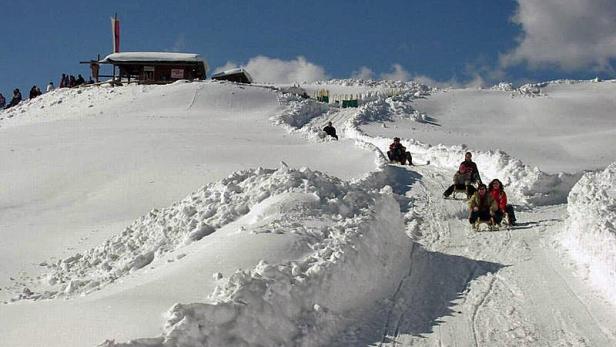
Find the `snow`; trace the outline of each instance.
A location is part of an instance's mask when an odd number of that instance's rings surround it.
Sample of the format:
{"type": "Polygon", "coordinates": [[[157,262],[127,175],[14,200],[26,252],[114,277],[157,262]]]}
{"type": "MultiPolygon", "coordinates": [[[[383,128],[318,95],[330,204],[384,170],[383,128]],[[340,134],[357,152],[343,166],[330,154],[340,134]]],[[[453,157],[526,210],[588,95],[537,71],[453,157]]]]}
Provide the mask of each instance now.
{"type": "Polygon", "coordinates": [[[191,53],[160,52],[122,52],[118,53],[113,53],[106,56],[101,62],[117,62],[140,61],[149,62],[153,61],[162,62],[170,62],[183,61],[200,62],[204,61],[199,54],[191,53]]]}
{"type": "Polygon", "coordinates": [[[568,216],[564,226],[566,231],[561,237],[564,244],[583,267],[580,271],[585,273],[595,285],[598,288],[614,302],[616,302],[616,244],[616,228],[614,224],[616,217],[616,162],[600,172],[586,173],[573,188],[569,194],[567,208],[568,216]]]}
{"type": "Polygon", "coordinates": [[[0,132],[6,145],[0,151],[2,188],[0,192],[0,335],[7,346],[66,346],[377,345],[613,345],[616,341],[614,194],[616,167],[610,136],[616,129],[611,112],[615,81],[556,81],[514,88],[505,82],[491,89],[438,90],[413,82],[334,80],[300,85],[310,96],[325,88],[332,97],[359,97],[359,108],[344,108],[281,92],[289,86],[244,85],[213,81],[179,82],[163,86],[93,86],[75,89],[59,89],[0,113],[0,132]],[[484,181],[500,178],[517,213],[519,227],[491,233],[471,233],[464,203],[441,196],[466,151],[471,151],[484,181]],[[384,154],[393,136],[400,136],[418,166],[389,165],[384,154]],[[323,136],[321,129],[330,121],[337,127],[340,141],[323,136]],[[492,131],[485,124],[500,124],[492,131]]]}

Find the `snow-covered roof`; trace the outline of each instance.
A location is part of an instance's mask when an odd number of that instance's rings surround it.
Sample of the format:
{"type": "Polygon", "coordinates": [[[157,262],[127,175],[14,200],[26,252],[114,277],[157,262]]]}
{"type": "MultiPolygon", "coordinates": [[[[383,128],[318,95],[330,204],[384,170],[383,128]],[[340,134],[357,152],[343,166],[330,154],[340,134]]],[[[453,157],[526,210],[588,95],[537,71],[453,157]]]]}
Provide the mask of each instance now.
{"type": "Polygon", "coordinates": [[[251,84],[253,82],[253,78],[252,77],[245,69],[241,68],[233,68],[235,69],[231,69],[216,73],[211,76],[211,78],[215,79],[220,77],[234,75],[241,74],[245,75],[248,80],[251,84]]]}
{"type": "Polygon", "coordinates": [[[101,62],[107,63],[120,62],[150,62],[154,61],[159,62],[204,62],[204,61],[199,54],[191,53],[154,52],[123,52],[119,53],[112,53],[105,57],[101,62]]]}

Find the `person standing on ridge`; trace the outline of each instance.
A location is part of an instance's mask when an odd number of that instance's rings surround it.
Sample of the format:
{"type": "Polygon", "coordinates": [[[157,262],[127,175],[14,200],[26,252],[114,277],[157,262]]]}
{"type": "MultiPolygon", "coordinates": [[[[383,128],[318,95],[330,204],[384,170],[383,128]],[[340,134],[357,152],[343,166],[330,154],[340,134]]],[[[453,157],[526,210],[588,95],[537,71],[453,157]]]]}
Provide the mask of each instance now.
{"type": "Polygon", "coordinates": [[[66,74],[63,73],[61,77],[60,83],[59,84],[59,88],[63,88],[68,87],[67,82],[67,78],[66,74]]]}

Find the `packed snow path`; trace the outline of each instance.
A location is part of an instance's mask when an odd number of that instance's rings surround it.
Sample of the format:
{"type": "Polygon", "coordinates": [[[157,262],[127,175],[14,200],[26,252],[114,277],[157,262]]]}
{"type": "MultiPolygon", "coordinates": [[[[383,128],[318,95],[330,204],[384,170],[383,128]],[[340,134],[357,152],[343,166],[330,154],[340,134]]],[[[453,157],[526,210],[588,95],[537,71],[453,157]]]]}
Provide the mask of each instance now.
{"type": "Polygon", "coordinates": [[[392,184],[400,197],[401,211],[406,214],[407,231],[418,243],[413,249],[411,267],[407,276],[401,280],[399,290],[389,300],[369,309],[356,312],[356,319],[336,343],[341,346],[351,345],[406,346],[412,345],[441,346],[515,346],[526,345],[593,346],[613,346],[616,342],[616,317],[610,305],[594,294],[587,284],[572,276],[570,264],[553,248],[557,245],[550,239],[560,231],[565,214],[565,206],[542,207],[518,212],[519,225],[511,230],[504,229],[496,232],[474,232],[466,220],[467,213],[465,201],[441,198],[445,182],[449,182],[450,172],[430,166],[415,168],[392,166],[392,184]]]}

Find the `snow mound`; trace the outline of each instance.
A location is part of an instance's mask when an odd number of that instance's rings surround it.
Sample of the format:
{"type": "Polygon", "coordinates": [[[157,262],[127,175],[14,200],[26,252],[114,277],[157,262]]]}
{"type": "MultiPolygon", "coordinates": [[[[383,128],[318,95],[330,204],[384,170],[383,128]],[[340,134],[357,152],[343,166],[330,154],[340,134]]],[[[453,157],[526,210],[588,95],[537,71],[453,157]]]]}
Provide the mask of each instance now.
{"type": "MultiPolygon", "coordinates": [[[[240,217],[248,214],[253,207],[270,196],[293,191],[313,191],[324,199],[339,194],[345,184],[319,173],[314,173],[307,169],[301,172],[289,170],[285,167],[279,170],[268,170],[261,168],[236,172],[221,181],[206,186],[168,208],[153,210],[133,223],[120,234],[112,238],[100,246],[58,261],[48,266],[52,269],[46,276],[48,284],[51,288],[41,293],[33,293],[21,298],[34,299],[46,299],[88,293],[142,268],[148,265],[153,266],[156,259],[185,245],[199,240],[240,217]]],[[[352,193],[338,204],[330,206],[330,210],[345,217],[363,207],[368,202],[348,201],[353,195],[352,193]]]]}
{"type": "Polygon", "coordinates": [[[502,91],[509,92],[514,91],[515,88],[514,88],[512,83],[506,82],[500,82],[500,83],[490,88],[492,90],[498,91],[502,91]]]}
{"type": "Polygon", "coordinates": [[[589,278],[594,285],[607,295],[612,302],[616,304],[616,163],[612,163],[604,171],[585,174],[573,188],[569,194],[567,209],[568,213],[561,241],[578,263],[584,266],[589,278]]]}
{"type": "MultiPolygon", "coordinates": [[[[303,346],[326,345],[329,339],[343,329],[345,312],[392,295],[404,274],[408,272],[412,242],[405,234],[400,209],[389,186],[379,190],[366,190],[362,184],[352,184],[308,170],[290,170],[283,168],[276,171],[265,171],[255,176],[271,183],[270,196],[274,199],[287,199],[278,195],[293,191],[297,194],[311,194],[310,198],[293,199],[302,205],[301,209],[294,208],[293,222],[302,224],[318,215],[319,221],[326,221],[314,235],[313,251],[301,259],[278,264],[261,262],[251,269],[237,271],[214,290],[207,303],[175,304],[168,313],[168,318],[162,337],[133,340],[122,344],[107,340],[103,346],[215,346],[236,345],[275,346],[286,345],[303,346]]],[[[269,203],[252,211],[250,221],[262,220],[262,216],[272,215],[271,206],[279,206],[269,203]]]]}
{"type": "Polygon", "coordinates": [[[547,83],[542,83],[526,84],[519,87],[515,88],[512,83],[506,82],[500,82],[500,83],[490,88],[490,90],[499,91],[509,92],[513,92],[511,96],[516,96],[514,95],[533,97],[546,95],[541,92],[541,88],[547,87],[547,83]]]}
{"type": "Polygon", "coordinates": [[[290,132],[294,132],[300,129],[312,120],[321,116],[327,112],[329,108],[327,104],[321,103],[313,99],[306,99],[297,95],[281,93],[279,96],[279,102],[286,107],[281,113],[273,116],[270,119],[275,125],[280,126],[286,129],[290,132]]]}

